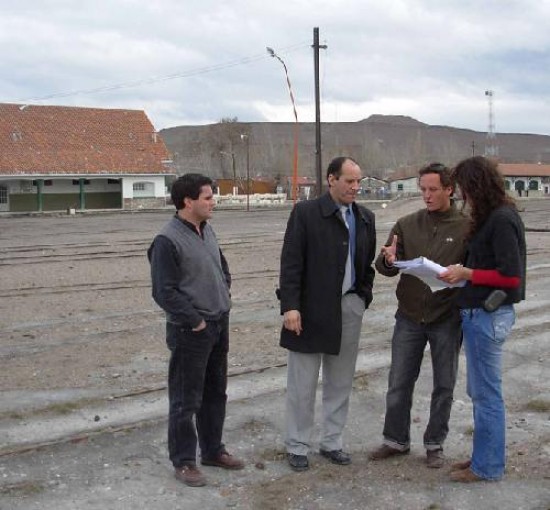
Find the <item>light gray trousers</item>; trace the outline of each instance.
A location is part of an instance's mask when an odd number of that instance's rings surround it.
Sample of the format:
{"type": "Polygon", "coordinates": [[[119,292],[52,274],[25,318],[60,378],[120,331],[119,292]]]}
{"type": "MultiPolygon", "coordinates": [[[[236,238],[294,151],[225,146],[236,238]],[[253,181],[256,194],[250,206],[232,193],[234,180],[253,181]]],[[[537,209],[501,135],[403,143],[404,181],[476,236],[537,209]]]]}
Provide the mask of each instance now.
{"type": "Polygon", "coordinates": [[[336,355],[317,353],[312,354],[289,351],[288,358],[286,412],[286,438],[285,442],[288,453],[306,456],[310,448],[310,443],[314,422],[314,413],[316,392],[319,376],[319,370],[322,364],[322,410],[323,418],[320,448],[328,451],[342,449],[342,434],[347,418],[357,355],[363,315],[365,309],[364,300],[355,294],[342,295],[342,332],[340,353],[336,355]]]}

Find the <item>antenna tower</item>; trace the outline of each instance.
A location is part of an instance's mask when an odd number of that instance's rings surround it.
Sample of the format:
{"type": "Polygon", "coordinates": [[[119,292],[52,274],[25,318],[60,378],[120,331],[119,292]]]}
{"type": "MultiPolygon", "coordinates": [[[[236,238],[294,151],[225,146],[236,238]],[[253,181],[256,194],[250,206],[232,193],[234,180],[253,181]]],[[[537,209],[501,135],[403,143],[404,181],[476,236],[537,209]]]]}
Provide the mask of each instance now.
{"type": "Polygon", "coordinates": [[[485,151],[485,156],[489,157],[498,158],[498,145],[496,137],[494,117],[493,104],[493,100],[494,92],[491,90],[486,90],[485,95],[488,100],[489,114],[488,125],[488,129],[486,138],[485,151]]]}

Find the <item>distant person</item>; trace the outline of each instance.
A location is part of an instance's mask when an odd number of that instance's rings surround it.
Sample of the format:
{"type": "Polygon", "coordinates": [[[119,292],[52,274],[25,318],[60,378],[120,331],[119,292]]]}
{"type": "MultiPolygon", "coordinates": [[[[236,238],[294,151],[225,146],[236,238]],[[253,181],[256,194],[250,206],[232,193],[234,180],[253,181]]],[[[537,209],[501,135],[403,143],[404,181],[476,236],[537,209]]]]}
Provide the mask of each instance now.
{"type": "Polygon", "coordinates": [[[337,157],[329,164],[327,172],[328,192],[319,198],[296,204],[288,220],[281,257],[280,291],[281,311],[284,317],[280,344],[288,350],[287,398],[286,407],[286,444],[288,461],[292,469],[300,472],[309,468],[308,455],[314,420],[315,398],[320,366],[323,365],[323,418],[320,454],[334,464],[345,465],[351,463],[351,456],[342,450],[342,434],[347,418],[363,315],[372,300],[374,270],[371,266],[375,255],[375,221],[373,213],[354,202],[361,182],[361,168],[351,157],[337,157]]]}
{"type": "Polygon", "coordinates": [[[207,480],[196,465],[197,439],[200,448],[202,464],[230,469],[241,469],[245,464],[227,452],[221,439],[226,411],[227,364],[229,333],[230,288],[231,278],[228,267],[209,222],[215,204],[211,179],[203,175],[190,173],[180,177],[173,184],[170,196],[177,212],[155,238],[148,251],[151,269],[153,299],[166,313],[166,340],[171,353],[168,378],[169,409],[168,442],[169,455],[175,469],[175,478],[190,486],[204,486],[207,480]]]}
{"type": "Polygon", "coordinates": [[[454,178],[462,193],[464,200],[471,210],[471,217],[465,266],[454,265],[447,268],[447,272],[440,276],[443,281],[450,283],[466,280],[466,286],[460,289],[458,303],[461,309],[467,365],[467,391],[472,400],[474,421],[473,448],[471,458],[452,467],[451,479],[457,482],[472,482],[501,479],[505,469],[505,407],[502,392],[502,347],[515,321],[515,313],[513,304],[525,299],[526,247],[524,226],[512,199],[506,195],[503,176],[498,171],[497,163],[477,155],[458,164],[454,171],[454,178]]]}
{"type": "MultiPolygon", "coordinates": [[[[392,340],[391,357],[382,445],[368,455],[372,461],[410,453],[410,426],[414,387],[419,375],[425,348],[429,343],[433,375],[433,388],[431,397],[430,416],[423,438],[428,467],[439,468],[444,465],[443,444],[448,433],[448,426],[457,374],[459,353],[462,339],[460,316],[455,300],[458,290],[447,288],[433,292],[430,287],[417,277],[401,273],[396,291],[398,306],[392,340]]],[[[385,276],[393,277],[400,274],[398,268],[393,265],[396,260],[408,260],[424,256],[444,266],[462,262],[464,254],[464,239],[468,222],[467,218],[458,211],[451,199],[453,192],[450,169],[439,163],[432,163],[419,170],[419,185],[426,207],[399,219],[391,230],[389,237],[375,263],[376,269],[385,276]]]]}

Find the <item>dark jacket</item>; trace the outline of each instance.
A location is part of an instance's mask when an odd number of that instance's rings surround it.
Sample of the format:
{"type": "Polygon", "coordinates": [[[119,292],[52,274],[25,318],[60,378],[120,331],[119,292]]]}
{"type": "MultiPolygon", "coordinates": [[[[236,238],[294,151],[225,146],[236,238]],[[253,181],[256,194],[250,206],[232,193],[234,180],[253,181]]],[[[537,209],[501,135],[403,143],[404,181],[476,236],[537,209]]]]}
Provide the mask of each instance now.
{"type": "MultiPolygon", "coordinates": [[[[317,199],[297,203],[288,220],[281,257],[280,289],[281,313],[291,310],[300,310],[303,330],[300,336],[282,327],[280,346],[296,352],[338,354],[340,350],[342,322],[341,311],[342,287],[348,251],[348,230],[332,197],[328,193],[317,199]]],[[[374,276],[372,265],[376,247],[375,219],[372,211],[353,203],[353,210],[356,222],[355,283],[356,292],[365,302],[366,308],[372,300],[372,288],[374,276]]]]}
{"type": "MultiPolygon", "coordinates": [[[[391,230],[386,246],[391,244],[394,234],[398,235],[397,260],[409,260],[422,256],[426,257],[445,267],[454,264],[463,262],[464,252],[464,240],[469,222],[468,218],[459,212],[454,204],[446,212],[430,212],[425,208],[399,219],[391,230]]],[[[433,293],[429,286],[413,275],[401,274],[396,290],[398,302],[398,311],[416,323],[432,323],[447,319],[453,314],[458,317],[458,309],[455,302],[459,289],[443,289],[433,293]]],[[[375,264],[377,271],[386,276],[395,276],[399,274],[397,267],[386,267],[384,256],[380,253],[375,264]]]]}
{"type": "MultiPolygon", "coordinates": [[[[526,247],[524,225],[519,215],[515,209],[508,206],[501,206],[493,211],[484,223],[471,239],[467,248],[465,266],[472,269],[496,269],[504,276],[516,276],[521,278],[521,285],[514,289],[505,288],[501,289],[507,293],[507,297],[503,304],[512,304],[525,299],[526,247]]],[[[471,285],[468,281],[466,286],[460,290],[458,303],[461,308],[480,308],[485,300],[495,287],[471,285]]]]}

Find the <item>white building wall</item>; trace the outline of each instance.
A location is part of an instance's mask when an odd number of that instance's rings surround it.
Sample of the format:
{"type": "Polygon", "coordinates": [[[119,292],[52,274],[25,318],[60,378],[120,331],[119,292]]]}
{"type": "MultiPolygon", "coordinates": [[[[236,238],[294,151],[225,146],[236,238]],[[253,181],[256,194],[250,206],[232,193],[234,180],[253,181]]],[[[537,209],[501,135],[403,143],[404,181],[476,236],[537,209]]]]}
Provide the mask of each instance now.
{"type": "MultiPolygon", "coordinates": [[[[80,189],[79,183],[73,184],[73,179],[64,179],[47,177],[42,180],[51,181],[51,185],[43,185],[42,190],[43,194],[78,193],[80,189]]],[[[120,192],[121,187],[120,182],[115,182],[109,183],[107,178],[89,178],[89,184],[84,185],[85,193],[113,192],[120,192]]],[[[8,181],[8,185],[10,193],[18,194],[23,193],[37,194],[37,186],[33,184],[33,179],[22,179],[20,180],[8,181]]],[[[77,177],[74,181],[78,181],[77,177]]]]}
{"type": "Polygon", "coordinates": [[[124,177],[122,181],[123,185],[122,192],[123,199],[130,199],[138,197],[164,198],[166,194],[165,176],[150,176],[145,175],[141,176],[124,177]],[[134,183],[145,183],[152,184],[152,186],[149,185],[145,188],[152,190],[146,194],[138,192],[134,193],[134,183]]]}
{"type": "Polygon", "coordinates": [[[418,184],[418,180],[415,176],[414,178],[403,179],[395,180],[390,183],[390,189],[392,193],[415,193],[419,192],[418,184]],[[401,190],[401,186],[398,185],[403,185],[401,190]]]}
{"type": "MultiPolygon", "coordinates": [[[[105,176],[95,176],[85,177],[90,182],[84,185],[84,189],[86,193],[114,192],[120,192],[122,188],[122,198],[164,198],[166,195],[166,182],[164,174],[160,176],[154,175],[140,175],[142,176],[121,177],[115,176],[109,177],[105,176]],[[134,192],[134,183],[145,183],[145,191],[138,191],[134,192]],[[108,179],[115,180],[119,182],[108,182],[108,179]]],[[[37,190],[36,185],[33,185],[33,181],[40,179],[52,181],[51,185],[45,185],[41,188],[44,194],[55,193],[78,193],[80,188],[78,183],[73,183],[73,178],[60,178],[53,176],[41,176],[33,179],[18,179],[2,180],[2,185],[8,188],[9,193],[15,194],[24,193],[35,194],[37,190]]],[[[75,176],[74,180],[78,181],[79,176],[75,176]]]]}

